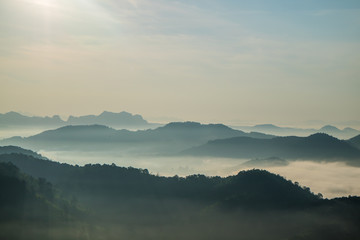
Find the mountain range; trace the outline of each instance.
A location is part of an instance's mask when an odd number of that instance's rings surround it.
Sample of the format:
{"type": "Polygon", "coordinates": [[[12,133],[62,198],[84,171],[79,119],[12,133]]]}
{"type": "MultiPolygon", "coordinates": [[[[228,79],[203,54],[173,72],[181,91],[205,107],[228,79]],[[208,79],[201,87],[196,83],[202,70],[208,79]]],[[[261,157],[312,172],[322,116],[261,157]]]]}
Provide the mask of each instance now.
{"type": "MultiPolygon", "coordinates": [[[[124,111],[117,113],[105,111],[98,115],[69,116],[67,120],[63,120],[57,115],[51,116],[53,117],[26,116],[16,112],[9,112],[4,114],[0,114],[0,129],[11,129],[18,128],[22,129],[31,128],[47,129],[52,128],[56,128],[69,125],[103,125],[118,129],[148,129],[163,126],[163,124],[151,123],[144,119],[141,115],[128,113],[124,111]]],[[[356,129],[348,127],[342,129],[329,125],[324,126],[318,129],[310,128],[301,128],[281,127],[271,124],[260,124],[262,125],[248,126],[234,126],[231,128],[247,132],[257,132],[270,135],[283,136],[306,136],[317,133],[325,133],[340,139],[348,139],[360,134],[360,131],[356,129]]]]}
{"type": "Polygon", "coordinates": [[[264,165],[269,164],[284,165],[289,160],[294,160],[298,159],[324,161],[341,161],[354,166],[360,166],[359,136],[346,140],[341,140],[323,133],[314,134],[307,137],[297,137],[293,136],[281,137],[254,132],[248,133],[239,130],[235,130],[222,124],[202,124],[195,122],[174,122],[155,129],[132,131],[123,129],[118,130],[102,125],[89,125],[67,126],[52,130],[45,131],[39,134],[24,138],[20,137],[13,137],[0,141],[0,146],[13,145],[36,150],[59,151],[101,151],[116,152],[126,156],[203,156],[237,158],[244,158],[253,160],[247,164],[264,165]]]}
{"type": "Polygon", "coordinates": [[[348,128],[340,129],[330,125],[326,125],[318,129],[310,128],[297,128],[285,127],[281,127],[271,124],[260,124],[262,125],[248,126],[241,126],[233,127],[234,129],[238,129],[244,131],[251,131],[260,132],[273,135],[280,136],[308,136],[312,134],[319,133],[325,133],[334,137],[342,139],[348,139],[360,134],[359,130],[347,127],[348,128]]]}
{"type": "Polygon", "coordinates": [[[246,133],[242,131],[233,129],[221,124],[202,124],[194,122],[174,122],[158,128],[145,130],[131,131],[123,129],[117,130],[106,126],[100,125],[67,126],[52,130],[48,130],[36,135],[24,138],[18,137],[13,137],[0,141],[0,145],[16,145],[37,150],[41,149],[50,150],[112,150],[116,149],[129,151],[129,149],[134,149],[138,152],[142,152],[164,154],[176,153],[187,148],[205,143],[210,140],[244,136],[256,138],[272,138],[273,136],[260,133],[246,133]]]}
{"type": "Polygon", "coordinates": [[[98,115],[90,115],[75,117],[76,116],[71,116],[65,121],[61,119],[58,115],[51,117],[42,117],[34,116],[32,117],[26,116],[16,112],[9,112],[4,114],[0,114],[0,128],[11,128],[18,127],[22,128],[39,127],[59,127],[67,125],[91,125],[95,124],[104,125],[110,126],[116,128],[149,128],[154,126],[148,122],[140,115],[134,115],[130,113],[124,111],[119,113],[105,111],[98,115]]]}
{"type": "Polygon", "coordinates": [[[360,150],[347,141],[338,139],[323,133],[318,133],[305,137],[296,137],[292,136],[288,137],[277,137],[269,139],[258,139],[247,137],[237,137],[210,141],[203,145],[191,148],[187,150],[183,151],[183,155],[220,157],[241,158],[269,158],[302,159],[328,161],[345,161],[350,164],[360,166],[360,150]]]}

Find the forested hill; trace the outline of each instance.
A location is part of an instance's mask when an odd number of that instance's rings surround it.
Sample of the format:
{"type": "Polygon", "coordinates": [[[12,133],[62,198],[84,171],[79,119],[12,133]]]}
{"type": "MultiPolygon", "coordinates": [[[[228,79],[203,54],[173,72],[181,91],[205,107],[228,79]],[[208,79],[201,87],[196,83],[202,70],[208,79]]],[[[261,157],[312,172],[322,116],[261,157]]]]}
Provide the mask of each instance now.
{"type": "Polygon", "coordinates": [[[17,153],[25,155],[29,155],[35,157],[35,158],[46,159],[46,158],[39,154],[33,151],[21,148],[17,146],[0,146],[0,154],[6,154],[17,153]]]}
{"type": "Polygon", "coordinates": [[[322,195],[312,193],[309,189],[275,174],[262,170],[241,171],[236,175],[223,178],[200,175],[193,175],[185,177],[163,177],[150,174],[146,169],[126,168],[113,165],[96,165],[74,166],[37,158],[31,155],[14,153],[0,155],[0,176],[2,176],[1,165],[8,169],[5,175],[10,173],[12,184],[0,177],[3,191],[10,201],[6,200],[0,204],[4,212],[9,206],[5,204],[27,201],[25,196],[31,191],[38,200],[40,208],[19,208],[19,214],[30,214],[35,211],[45,217],[55,219],[50,221],[35,217],[24,223],[14,212],[5,216],[0,223],[0,239],[95,239],[140,239],[236,239],[240,236],[253,240],[268,239],[289,239],[293,240],[304,239],[358,239],[360,235],[359,225],[360,221],[360,200],[357,196],[337,199],[322,199],[322,195]],[[67,214],[72,220],[63,220],[52,213],[72,213],[73,206],[85,209],[84,215],[67,214]],[[12,237],[19,235],[16,226],[22,226],[21,237],[12,237]],[[11,162],[27,175],[21,174],[11,162]],[[62,199],[71,199],[70,203],[62,199]],[[48,206],[44,211],[43,206],[48,206]]]}
{"type": "Polygon", "coordinates": [[[218,177],[209,177],[202,175],[194,175],[183,178],[175,176],[173,177],[162,177],[149,174],[147,170],[131,168],[118,167],[114,165],[86,165],[82,167],[59,163],[47,160],[38,159],[28,155],[15,154],[0,155],[0,162],[10,162],[14,164],[27,174],[37,177],[45,178],[57,186],[72,194],[80,194],[79,197],[83,194],[87,196],[93,194],[100,196],[116,198],[133,197],[152,197],[189,199],[234,206],[281,207],[291,207],[304,206],[315,203],[319,200],[319,197],[311,193],[308,188],[303,188],[277,175],[275,175],[263,170],[242,171],[237,175],[224,178],[218,177]]]}
{"type": "Polygon", "coordinates": [[[56,237],[80,237],[81,233],[75,228],[79,227],[78,222],[85,217],[85,213],[79,209],[76,203],[71,199],[67,199],[62,197],[61,191],[53,187],[54,186],[43,178],[34,178],[19,171],[18,167],[9,162],[0,162],[0,187],[1,191],[0,200],[0,239],[50,239],[47,232],[58,229],[66,230],[66,234],[61,234],[57,233],[56,237]],[[44,226],[48,227],[44,232],[44,226]]]}

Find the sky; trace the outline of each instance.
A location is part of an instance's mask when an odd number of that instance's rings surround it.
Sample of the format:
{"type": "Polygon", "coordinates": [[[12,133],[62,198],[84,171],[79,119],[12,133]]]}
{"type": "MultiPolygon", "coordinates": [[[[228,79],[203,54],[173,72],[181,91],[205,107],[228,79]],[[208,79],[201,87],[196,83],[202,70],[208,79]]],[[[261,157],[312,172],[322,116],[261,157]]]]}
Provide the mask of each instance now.
{"type": "Polygon", "coordinates": [[[142,115],[147,120],[160,122],[189,120],[203,122],[218,122],[235,125],[248,125],[266,123],[290,126],[301,126],[315,124],[333,124],[360,128],[360,0],[250,0],[246,1],[218,0],[186,0],[182,1],[159,0],[0,0],[0,113],[15,111],[31,115],[50,116],[58,114],[64,117],[72,115],[98,114],[105,110],[115,112],[126,111],[142,115]]]}

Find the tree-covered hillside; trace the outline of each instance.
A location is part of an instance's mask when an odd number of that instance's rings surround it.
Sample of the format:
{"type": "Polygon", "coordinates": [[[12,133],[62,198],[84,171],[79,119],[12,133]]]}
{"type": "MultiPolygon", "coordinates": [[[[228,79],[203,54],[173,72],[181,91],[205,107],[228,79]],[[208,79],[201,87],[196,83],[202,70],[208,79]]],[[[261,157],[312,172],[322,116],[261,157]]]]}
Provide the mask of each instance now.
{"type": "Polygon", "coordinates": [[[83,210],[80,210],[74,197],[70,199],[64,198],[60,190],[53,187],[53,185],[44,178],[35,178],[25,174],[21,173],[17,167],[11,163],[0,162],[0,187],[1,191],[0,200],[0,239],[58,239],[70,237],[74,238],[78,233],[79,239],[84,239],[76,228],[80,226],[85,226],[82,221],[86,214],[83,210]],[[52,231],[58,231],[62,231],[53,235],[52,231]]]}
{"type": "Polygon", "coordinates": [[[3,170],[0,180],[7,198],[2,198],[1,210],[12,209],[8,215],[3,215],[1,228],[3,236],[16,236],[12,239],[82,239],[150,239],[236,239],[240,238],[247,239],[355,239],[360,236],[358,227],[360,222],[360,200],[357,196],[335,199],[322,199],[321,194],[314,194],[309,189],[282,177],[263,170],[252,170],[240,172],[236,175],[223,178],[200,175],[164,177],[151,174],[145,169],[127,168],[110,165],[96,165],[74,166],[16,153],[0,155],[0,160],[3,170]],[[14,222],[23,221],[21,216],[33,216],[34,211],[43,215],[32,217],[32,221],[20,222],[24,227],[21,236],[16,232],[14,222]],[[32,232],[31,228],[40,224],[41,231],[32,232]],[[24,202],[37,207],[23,208],[24,202]],[[11,204],[18,207],[9,208],[11,204]],[[20,173],[17,167],[25,173],[20,173]],[[79,206],[84,210],[78,211],[79,206]]]}

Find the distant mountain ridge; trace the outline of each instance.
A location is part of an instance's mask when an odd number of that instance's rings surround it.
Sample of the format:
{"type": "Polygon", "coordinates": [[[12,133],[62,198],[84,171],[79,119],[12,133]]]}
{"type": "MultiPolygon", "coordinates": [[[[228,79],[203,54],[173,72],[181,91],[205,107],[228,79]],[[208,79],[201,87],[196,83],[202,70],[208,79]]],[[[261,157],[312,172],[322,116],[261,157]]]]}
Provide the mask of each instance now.
{"type": "Polygon", "coordinates": [[[107,149],[136,148],[138,152],[143,151],[175,153],[190,147],[203,144],[210,140],[220,139],[243,136],[258,138],[272,138],[273,136],[260,133],[246,133],[242,131],[233,129],[221,124],[202,124],[194,122],[174,122],[158,128],[145,130],[131,131],[123,129],[118,130],[102,125],[91,125],[67,126],[52,130],[45,131],[39,134],[25,138],[15,137],[0,141],[0,145],[18,145],[26,148],[39,149],[52,149],[56,150],[63,149],[93,149],[91,150],[107,149]]]}
{"type": "Polygon", "coordinates": [[[245,131],[252,131],[275,135],[278,136],[306,136],[317,133],[325,133],[334,137],[342,139],[348,139],[360,134],[359,130],[347,127],[342,130],[334,126],[326,125],[319,129],[309,128],[299,128],[285,127],[281,127],[271,124],[259,124],[261,125],[249,126],[244,126],[234,127],[235,129],[239,129],[245,131]]]}
{"type": "Polygon", "coordinates": [[[227,157],[234,158],[273,158],[271,157],[290,159],[316,159],[328,161],[342,160],[356,165],[360,165],[360,150],[352,146],[346,141],[335,138],[326,134],[322,134],[318,133],[307,137],[277,137],[270,139],[257,139],[246,137],[238,137],[211,141],[198,147],[194,147],[183,152],[184,155],[201,156],[227,157]]]}
{"type": "MultiPolygon", "coordinates": [[[[58,114],[51,117],[27,116],[13,111],[3,114],[0,113],[0,129],[23,128],[32,128],[34,127],[47,129],[52,128],[57,128],[68,125],[105,125],[113,128],[136,129],[147,129],[162,126],[164,124],[151,123],[146,120],[139,114],[134,114],[124,111],[117,113],[105,111],[98,115],[69,116],[67,120],[62,120],[58,114]]],[[[348,139],[360,134],[359,130],[348,127],[342,129],[329,125],[324,126],[319,129],[315,129],[311,128],[307,129],[287,127],[281,127],[271,124],[259,124],[261,125],[249,126],[234,126],[231,128],[247,132],[254,132],[280,136],[307,136],[316,133],[325,133],[341,139],[348,139]]]]}
{"type": "Polygon", "coordinates": [[[92,125],[94,124],[105,125],[113,127],[122,127],[126,128],[137,127],[148,127],[152,125],[147,121],[140,115],[136,114],[134,115],[130,113],[124,111],[119,113],[105,111],[98,115],[91,115],[81,116],[77,117],[71,116],[65,121],[61,119],[57,114],[52,117],[40,117],[36,116],[32,117],[26,116],[16,112],[9,112],[4,114],[0,114],[0,128],[21,127],[59,127],[67,125],[92,125]]]}
{"type": "Polygon", "coordinates": [[[19,113],[15,112],[12,112],[14,111],[3,114],[0,113],[0,128],[15,126],[24,126],[28,127],[33,126],[59,126],[65,124],[65,122],[57,115],[52,116],[54,117],[40,117],[36,116],[32,117],[26,116],[19,113]]]}
{"type": "Polygon", "coordinates": [[[96,124],[116,127],[117,126],[145,126],[150,124],[145,120],[144,120],[142,116],[137,114],[136,115],[132,115],[132,114],[124,111],[119,113],[116,113],[105,111],[98,115],[99,116],[94,115],[90,115],[77,117],[71,116],[68,119],[66,123],[69,125],[85,125],[96,124]]]}

